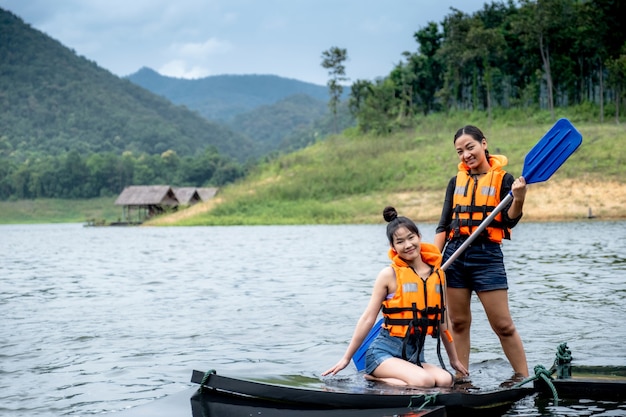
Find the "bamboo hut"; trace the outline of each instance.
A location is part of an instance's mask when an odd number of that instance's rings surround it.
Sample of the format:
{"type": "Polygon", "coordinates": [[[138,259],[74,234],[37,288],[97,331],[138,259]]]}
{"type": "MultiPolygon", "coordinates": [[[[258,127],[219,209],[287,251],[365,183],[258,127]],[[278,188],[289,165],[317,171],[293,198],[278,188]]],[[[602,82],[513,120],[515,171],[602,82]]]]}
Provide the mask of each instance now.
{"type": "Polygon", "coordinates": [[[174,209],[180,204],[173,190],[170,186],[162,185],[153,185],[151,186],[129,186],[125,188],[115,201],[115,205],[119,205],[123,206],[123,224],[139,224],[153,216],[164,213],[167,209],[174,209]]]}
{"type": "Polygon", "coordinates": [[[217,194],[218,188],[214,187],[204,187],[202,188],[197,188],[197,191],[200,197],[201,201],[205,202],[206,201],[212,198],[217,194]]]}
{"type": "Polygon", "coordinates": [[[178,187],[173,189],[174,193],[181,206],[182,205],[190,206],[202,201],[202,200],[197,190],[197,188],[193,187],[178,187]]]}

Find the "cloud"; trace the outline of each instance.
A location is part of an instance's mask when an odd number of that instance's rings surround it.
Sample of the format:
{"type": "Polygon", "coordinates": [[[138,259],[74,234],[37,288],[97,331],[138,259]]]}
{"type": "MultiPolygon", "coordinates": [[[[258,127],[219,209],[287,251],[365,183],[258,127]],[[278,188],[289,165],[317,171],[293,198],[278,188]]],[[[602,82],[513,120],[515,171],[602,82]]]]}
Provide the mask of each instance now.
{"type": "Polygon", "coordinates": [[[163,75],[177,78],[194,79],[202,78],[207,76],[212,75],[209,69],[205,67],[192,65],[182,60],[173,60],[155,69],[157,72],[163,75]]]}
{"type": "Polygon", "coordinates": [[[227,41],[223,41],[212,37],[203,42],[174,43],[168,49],[165,55],[171,59],[154,69],[161,74],[178,78],[186,78],[195,79],[213,75],[211,69],[211,63],[216,61],[215,57],[221,55],[229,53],[233,48],[231,44],[227,41]]]}
{"type": "Polygon", "coordinates": [[[379,0],[179,0],[52,0],[0,0],[0,7],[11,11],[28,23],[99,65],[120,76],[128,75],[144,67],[150,67],[166,75],[193,78],[218,74],[273,74],[324,85],[327,80],[327,73],[320,65],[322,52],[335,45],[348,50],[347,74],[352,79],[373,79],[388,74],[402,58],[402,52],[418,50],[413,34],[430,21],[441,22],[451,6],[470,12],[482,9],[485,0],[437,0],[393,0],[393,7],[379,0]]]}

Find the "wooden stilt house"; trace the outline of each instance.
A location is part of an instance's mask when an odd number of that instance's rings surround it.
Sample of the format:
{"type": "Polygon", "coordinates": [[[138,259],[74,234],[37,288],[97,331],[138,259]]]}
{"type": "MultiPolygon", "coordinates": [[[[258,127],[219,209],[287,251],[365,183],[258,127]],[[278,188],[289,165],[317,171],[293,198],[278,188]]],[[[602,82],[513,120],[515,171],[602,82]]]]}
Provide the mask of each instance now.
{"type": "Polygon", "coordinates": [[[115,205],[119,205],[123,206],[123,215],[122,219],[124,224],[139,224],[153,216],[164,213],[167,210],[175,209],[180,204],[173,190],[170,186],[162,185],[153,185],[151,186],[129,186],[125,188],[115,201],[115,205]]]}

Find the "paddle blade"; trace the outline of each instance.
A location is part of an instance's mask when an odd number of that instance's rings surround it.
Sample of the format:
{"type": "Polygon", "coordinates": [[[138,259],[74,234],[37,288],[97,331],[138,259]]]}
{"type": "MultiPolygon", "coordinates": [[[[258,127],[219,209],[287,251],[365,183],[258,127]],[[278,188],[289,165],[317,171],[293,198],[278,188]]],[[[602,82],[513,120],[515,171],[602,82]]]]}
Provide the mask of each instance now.
{"type": "Polygon", "coordinates": [[[365,370],[366,367],[365,362],[365,355],[367,350],[369,346],[376,337],[380,332],[382,324],[384,319],[380,318],[374,325],[370,330],[368,334],[365,339],[355,353],[352,358],[356,368],[359,372],[365,370]]]}
{"type": "Polygon", "coordinates": [[[542,182],[550,178],[567,159],[582,143],[582,136],[574,126],[566,119],[564,118],[557,121],[552,128],[548,131],[525,157],[522,175],[525,179],[527,184],[542,182]]]}

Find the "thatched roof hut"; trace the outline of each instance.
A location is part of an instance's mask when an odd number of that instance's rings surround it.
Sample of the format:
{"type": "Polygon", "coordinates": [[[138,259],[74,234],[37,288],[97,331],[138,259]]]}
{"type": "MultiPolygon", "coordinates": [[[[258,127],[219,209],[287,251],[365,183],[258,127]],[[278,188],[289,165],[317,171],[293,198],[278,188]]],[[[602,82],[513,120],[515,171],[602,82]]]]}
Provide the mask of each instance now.
{"type": "Polygon", "coordinates": [[[217,194],[218,188],[214,187],[206,187],[202,188],[197,188],[197,191],[201,199],[201,201],[206,201],[212,198],[217,194]]]}
{"type": "Polygon", "coordinates": [[[179,202],[174,192],[170,186],[160,185],[154,185],[152,186],[129,186],[125,188],[115,201],[115,205],[120,205],[124,206],[124,222],[135,223],[140,223],[154,215],[163,213],[167,208],[174,208],[178,206],[179,202]],[[136,211],[135,219],[131,216],[132,211],[136,211]]]}
{"type": "Polygon", "coordinates": [[[192,205],[202,201],[202,200],[196,188],[194,187],[178,187],[173,189],[174,193],[178,200],[181,205],[192,205]]]}

